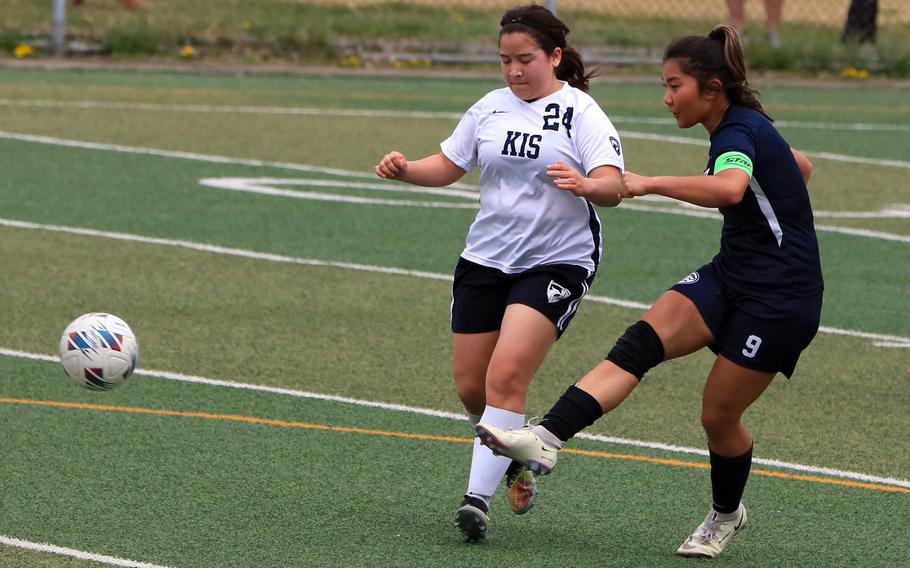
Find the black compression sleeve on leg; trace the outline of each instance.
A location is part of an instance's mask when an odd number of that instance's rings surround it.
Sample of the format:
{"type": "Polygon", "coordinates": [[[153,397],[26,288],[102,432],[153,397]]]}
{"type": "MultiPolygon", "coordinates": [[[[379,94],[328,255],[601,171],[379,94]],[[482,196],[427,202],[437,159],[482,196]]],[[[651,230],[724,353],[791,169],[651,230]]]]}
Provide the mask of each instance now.
{"type": "Polygon", "coordinates": [[[646,372],[664,360],[665,353],[662,341],[651,325],[643,320],[639,321],[628,327],[624,334],[618,339],[606,358],[624,370],[632,374],[641,380],[646,372]]]}
{"type": "Polygon", "coordinates": [[[739,507],[750,471],[752,460],[752,446],[749,450],[741,456],[731,457],[722,456],[709,449],[710,458],[713,506],[717,512],[727,514],[735,512],[739,507]]]}
{"type": "Polygon", "coordinates": [[[604,414],[599,402],[593,396],[572,384],[544,417],[540,424],[564,442],[588,426],[592,424],[604,414]]]}

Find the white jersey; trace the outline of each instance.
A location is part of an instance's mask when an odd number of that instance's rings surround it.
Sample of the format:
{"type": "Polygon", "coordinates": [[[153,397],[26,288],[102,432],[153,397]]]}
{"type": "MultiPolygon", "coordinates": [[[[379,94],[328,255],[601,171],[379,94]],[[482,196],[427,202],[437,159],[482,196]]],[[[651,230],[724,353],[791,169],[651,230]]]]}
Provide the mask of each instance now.
{"type": "Polygon", "coordinates": [[[442,154],[467,172],[480,168],[480,209],[468,233],[462,258],[512,274],[545,264],[564,263],[583,267],[591,273],[595,271],[602,252],[600,221],[593,207],[587,200],[555,186],[553,179],[546,175],[546,166],[561,160],[585,175],[600,166],[609,165],[623,170],[623,159],[618,134],[611,122],[591,96],[565,83],[556,93],[531,103],[525,102],[505,87],[488,93],[466,112],[451,136],[441,143],[442,154]]]}

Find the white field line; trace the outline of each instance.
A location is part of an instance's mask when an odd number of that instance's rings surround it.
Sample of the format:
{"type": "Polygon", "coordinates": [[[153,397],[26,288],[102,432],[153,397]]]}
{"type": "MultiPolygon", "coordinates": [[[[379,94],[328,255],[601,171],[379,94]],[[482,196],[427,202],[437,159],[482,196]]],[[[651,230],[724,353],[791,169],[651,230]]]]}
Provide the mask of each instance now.
{"type": "MultiPolygon", "coordinates": [[[[863,131],[897,132],[910,131],[910,125],[902,124],[872,123],[819,122],[783,120],[774,120],[774,126],[779,127],[826,130],[863,131]]],[[[611,121],[615,123],[645,124],[654,125],[664,125],[671,126],[676,124],[676,120],[668,118],[625,116],[611,116],[611,121]]]]}
{"type": "MultiPolygon", "coordinates": [[[[478,208],[479,188],[468,190],[454,190],[416,186],[390,182],[378,183],[334,181],[311,178],[274,178],[260,177],[252,178],[230,177],[199,179],[201,185],[219,189],[295,198],[331,201],[346,201],[350,202],[416,206],[432,206],[456,208],[478,208]],[[351,189],[369,189],[379,191],[457,197],[472,200],[471,205],[460,202],[420,202],[347,197],[334,194],[280,189],[273,186],[331,187],[351,189]]],[[[814,211],[815,218],[910,218],[910,205],[895,204],[876,211],[814,211]]],[[[692,216],[721,219],[720,213],[715,209],[700,207],[658,196],[644,196],[636,200],[668,204],[669,207],[660,208],[656,207],[649,208],[627,205],[631,209],[673,214],[681,210],[699,213],[692,216]]]]}
{"type": "Polygon", "coordinates": [[[371,205],[381,205],[460,209],[479,209],[478,192],[456,190],[441,190],[433,188],[407,187],[403,185],[384,184],[356,183],[299,178],[293,179],[263,178],[205,178],[198,181],[202,185],[219,189],[309,200],[341,202],[371,205]],[[371,198],[337,194],[283,189],[272,187],[275,185],[295,185],[325,187],[356,188],[435,195],[447,195],[471,199],[472,203],[437,201],[420,201],[371,198]]]}
{"type": "Polygon", "coordinates": [[[33,229],[126,241],[182,248],[203,252],[275,262],[304,265],[342,268],[363,271],[451,281],[452,277],[449,275],[411,270],[334,261],[325,261],[265,253],[180,240],[158,238],[129,234],[55,225],[46,225],[0,218],[0,225],[24,229],[33,229]]]}
{"type": "MultiPolygon", "coordinates": [[[[69,140],[50,137],[12,133],[0,131],[0,139],[8,139],[20,141],[86,149],[119,152],[207,162],[259,167],[269,167],[297,171],[314,172],[345,177],[376,179],[373,174],[301,164],[250,159],[243,159],[194,153],[69,140]]],[[[325,197],[332,194],[321,194],[272,190],[272,194],[301,198],[367,203],[380,202],[387,205],[414,205],[427,206],[422,203],[393,200],[373,200],[341,196],[325,197]]],[[[910,242],[910,236],[860,229],[822,225],[817,225],[815,230],[900,242],[910,242]]],[[[624,203],[625,208],[639,211],[665,213],[700,218],[719,218],[718,213],[698,208],[656,207],[643,207],[624,203]]],[[[468,193],[477,192],[476,186],[460,183],[450,184],[449,188],[464,190],[468,193]]],[[[443,202],[435,202],[431,207],[451,207],[443,202]]],[[[458,208],[472,208],[477,206],[473,205],[468,207],[458,203],[458,208]]],[[[223,189],[237,189],[237,187],[219,187],[223,189]]],[[[397,191],[397,186],[390,186],[390,190],[397,191]]],[[[212,180],[208,180],[212,186],[217,186],[212,180]]],[[[411,193],[421,190],[410,189],[411,193]]]]}
{"type": "MultiPolygon", "coordinates": [[[[159,149],[69,140],[51,137],[30,135],[0,131],[0,139],[5,139],[75,148],[118,152],[131,154],[148,155],[213,163],[259,167],[270,167],[295,171],[312,172],[345,177],[365,178],[374,180],[379,178],[373,173],[360,172],[285,162],[280,162],[252,159],[245,159],[178,151],[163,150],[159,149]]],[[[474,186],[467,184],[454,183],[448,187],[472,190],[474,186]]]]}
{"type": "MultiPolygon", "coordinates": [[[[331,116],[343,116],[367,118],[410,118],[459,120],[463,113],[417,111],[398,111],[355,109],[336,109],[285,107],[265,107],[242,105],[182,105],[147,103],[132,103],[97,101],[60,101],[48,100],[18,101],[7,99],[0,99],[0,106],[24,106],[58,108],[115,109],[150,111],[214,113],[244,113],[290,115],[331,116]]],[[[804,154],[810,157],[870,165],[904,168],[910,169],[910,162],[898,160],[888,160],[804,150],[804,154]]],[[[704,140],[681,136],[671,136],[622,130],[621,135],[626,138],[647,140],[703,146],[709,145],[704,140]]],[[[843,123],[844,130],[876,130],[880,125],[882,130],[893,130],[902,131],[907,129],[906,125],[863,123],[843,123]]],[[[778,121],[778,125],[783,126],[808,127],[813,124],[822,124],[824,128],[836,129],[840,126],[836,123],[828,123],[792,122],[778,121]]],[[[653,123],[650,119],[641,119],[634,117],[617,117],[616,121],[653,123]]],[[[652,119],[661,122],[667,119],[652,119]]]]}
{"type": "Polygon", "coordinates": [[[3,535],[0,535],[0,544],[23,549],[66,556],[99,563],[130,568],[167,568],[169,567],[149,563],[92,553],[43,543],[37,543],[23,540],[3,535]]]}
{"type": "MultiPolygon", "coordinates": [[[[401,186],[316,180],[301,178],[206,178],[198,182],[212,188],[300,199],[384,205],[464,209],[478,209],[478,192],[456,190],[457,194],[451,192],[447,195],[470,198],[474,203],[434,201],[418,201],[368,198],[316,192],[282,189],[276,188],[271,185],[293,185],[350,188],[372,188],[387,191],[402,191],[401,186]]],[[[718,220],[722,218],[717,210],[692,206],[674,205],[663,207],[632,204],[627,200],[622,207],[629,210],[718,220]]],[[[837,212],[815,211],[816,217],[872,218],[910,218],[910,207],[895,205],[877,212],[837,212]]],[[[824,225],[816,225],[816,231],[831,232],[897,242],[910,242],[910,236],[853,228],[824,225]]],[[[413,187],[408,192],[444,195],[438,189],[413,187]]],[[[642,197],[640,201],[658,201],[642,197]]]]}
{"type": "MultiPolygon", "coordinates": [[[[0,99],[0,106],[44,108],[61,108],[179,112],[212,113],[272,114],[283,115],[342,116],[372,118],[416,118],[460,120],[462,113],[454,112],[377,110],[359,109],[345,109],[240,105],[169,104],[87,100],[24,100],[0,99]]],[[[885,123],[823,122],[776,120],[774,125],[791,128],[857,131],[910,131],[910,125],[885,123]]],[[[611,117],[611,121],[615,123],[650,124],[655,125],[674,125],[676,121],[668,117],[645,117],[616,115],[611,117]]]]}
{"type": "MultiPolygon", "coordinates": [[[[430,416],[440,418],[466,421],[467,417],[463,414],[390,403],[385,403],[290,389],[208,378],[171,372],[137,368],[134,373],[138,375],[189,383],[267,393],[306,399],[312,399],[393,411],[430,416]]],[[[876,476],[855,472],[793,463],[770,459],[753,458],[754,463],[806,473],[821,474],[828,476],[880,484],[910,488],[910,480],[876,476]]],[[[583,439],[618,445],[630,446],[676,453],[708,456],[707,450],[653,442],[580,433],[575,437],[583,439]]],[[[59,359],[54,356],[0,348],[0,355],[38,361],[57,363],[59,359]]]]}
{"type": "MultiPolygon", "coordinates": [[[[158,238],[132,234],[58,225],[43,224],[0,218],[0,225],[13,228],[53,232],[180,248],[209,253],[275,262],[302,265],[331,267],[369,272],[431,279],[451,282],[452,276],[447,274],[355,263],[309,259],[214,245],[182,240],[158,238]]],[[[886,343],[910,344],[910,338],[822,326],[819,332],[868,339],[886,343]]],[[[603,296],[587,295],[584,300],[638,310],[648,309],[649,304],[603,296]]]]}
{"type": "MultiPolygon", "coordinates": [[[[303,265],[332,267],[369,272],[451,281],[452,275],[390,267],[333,261],[311,259],[266,253],[181,240],[158,238],[126,233],[113,232],[67,226],[43,224],[0,218],[0,226],[23,229],[36,230],[110,239],[181,248],[210,253],[283,263],[303,265]]],[[[877,341],[891,343],[910,343],[910,338],[822,326],[819,332],[871,339],[877,341]]],[[[639,310],[647,309],[650,305],[638,302],[602,296],[588,295],[585,300],[639,310]]]]}

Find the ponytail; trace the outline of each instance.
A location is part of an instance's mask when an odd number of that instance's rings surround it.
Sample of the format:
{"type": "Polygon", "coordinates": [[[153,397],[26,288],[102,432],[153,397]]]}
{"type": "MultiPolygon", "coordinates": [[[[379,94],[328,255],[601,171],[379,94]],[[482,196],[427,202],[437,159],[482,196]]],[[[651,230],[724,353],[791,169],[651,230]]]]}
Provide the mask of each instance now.
{"type": "Polygon", "coordinates": [[[570,46],[566,46],[563,50],[561,62],[556,70],[556,75],[558,79],[565,81],[574,87],[584,92],[588,92],[590,79],[598,75],[595,70],[585,75],[584,64],[580,53],[574,48],[570,46]]]}
{"type": "Polygon", "coordinates": [[[676,40],[667,47],[663,60],[677,59],[683,72],[696,78],[700,89],[708,88],[709,81],[716,78],[720,81],[727,97],[732,104],[751,108],[759,112],[769,119],[773,120],[764,110],[758,98],[758,92],[751,88],[746,77],[746,66],[742,46],[736,30],[727,24],[715,27],[707,36],[687,36],[676,40]]]}

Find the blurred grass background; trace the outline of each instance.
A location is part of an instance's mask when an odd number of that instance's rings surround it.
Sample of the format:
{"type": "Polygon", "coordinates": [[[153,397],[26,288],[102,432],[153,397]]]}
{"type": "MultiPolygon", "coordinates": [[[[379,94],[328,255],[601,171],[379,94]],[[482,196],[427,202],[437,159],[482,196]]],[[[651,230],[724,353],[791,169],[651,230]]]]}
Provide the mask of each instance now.
{"type": "MultiPolygon", "coordinates": [[[[428,0],[389,1],[379,0],[143,0],[138,10],[125,10],[119,0],[86,0],[83,5],[67,9],[66,27],[70,52],[124,58],[155,58],[256,63],[274,61],[356,67],[373,66],[397,68],[447,66],[488,66],[497,64],[496,35],[502,11],[517,2],[469,0],[454,1],[428,0]]],[[[784,3],[783,44],[776,49],[765,40],[763,4],[756,1],[747,3],[748,60],[755,69],[818,74],[861,74],[865,71],[891,77],[910,77],[910,4],[904,0],[879,0],[877,44],[843,44],[840,39],[850,0],[802,0],[784,3]]],[[[690,33],[706,33],[711,26],[728,21],[724,0],[699,0],[631,2],[580,0],[558,0],[558,14],[572,29],[570,41],[581,49],[589,62],[635,68],[644,65],[650,70],[671,38],[690,33]]],[[[21,57],[35,57],[50,53],[51,1],[0,0],[0,50],[11,56],[22,46],[21,57]]]]}

